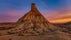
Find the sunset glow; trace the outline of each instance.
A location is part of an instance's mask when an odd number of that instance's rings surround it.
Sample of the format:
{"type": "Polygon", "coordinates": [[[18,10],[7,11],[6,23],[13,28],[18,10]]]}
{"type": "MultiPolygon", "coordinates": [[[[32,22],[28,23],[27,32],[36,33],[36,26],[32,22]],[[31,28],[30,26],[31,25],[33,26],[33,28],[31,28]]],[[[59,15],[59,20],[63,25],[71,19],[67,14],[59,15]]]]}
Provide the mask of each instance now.
{"type": "Polygon", "coordinates": [[[51,22],[56,23],[63,23],[71,21],[71,0],[14,0],[16,1],[12,0],[0,0],[0,22],[15,22],[21,17],[25,15],[23,14],[25,14],[29,11],[31,7],[31,3],[34,2],[36,5],[38,9],[46,18],[48,20],[51,22]]]}
{"type": "Polygon", "coordinates": [[[55,23],[65,23],[71,21],[71,18],[67,18],[63,19],[58,19],[50,20],[50,22],[55,23]]]}

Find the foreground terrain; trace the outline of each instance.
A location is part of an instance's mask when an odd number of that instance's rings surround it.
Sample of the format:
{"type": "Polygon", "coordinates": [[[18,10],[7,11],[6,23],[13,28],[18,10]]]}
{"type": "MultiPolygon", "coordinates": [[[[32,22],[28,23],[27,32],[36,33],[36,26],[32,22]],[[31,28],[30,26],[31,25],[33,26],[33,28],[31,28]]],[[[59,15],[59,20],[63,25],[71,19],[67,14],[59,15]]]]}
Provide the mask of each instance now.
{"type": "Polygon", "coordinates": [[[33,36],[18,36],[20,35],[16,36],[16,34],[9,35],[1,36],[0,35],[0,40],[71,40],[71,34],[66,33],[64,32],[57,31],[53,32],[50,32],[45,35],[33,36]]]}

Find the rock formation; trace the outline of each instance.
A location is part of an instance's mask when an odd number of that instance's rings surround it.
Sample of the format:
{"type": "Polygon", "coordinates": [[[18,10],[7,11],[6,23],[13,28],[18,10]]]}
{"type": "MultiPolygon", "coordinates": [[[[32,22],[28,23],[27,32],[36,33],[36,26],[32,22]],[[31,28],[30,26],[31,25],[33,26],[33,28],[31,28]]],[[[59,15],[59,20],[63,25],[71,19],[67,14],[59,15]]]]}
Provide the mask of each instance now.
{"type": "Polygon", "coordinates": [[[15,25],[15,28],[13,28],[6,31],[11,34],[26,35],[38,35],[45,34],[50,31],[56,30],[57,28],[57,27],[48,22],[48,20],[39,12],[34,3],[32,3],[31,8],[31,10],[18,20],[15,25]]]}

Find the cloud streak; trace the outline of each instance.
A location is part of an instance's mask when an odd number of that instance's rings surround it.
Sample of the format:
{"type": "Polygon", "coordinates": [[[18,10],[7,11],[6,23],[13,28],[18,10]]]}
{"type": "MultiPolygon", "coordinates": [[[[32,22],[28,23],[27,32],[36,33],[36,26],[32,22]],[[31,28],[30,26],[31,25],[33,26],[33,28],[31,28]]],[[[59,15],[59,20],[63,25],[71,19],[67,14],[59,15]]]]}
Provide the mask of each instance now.
{"type": "Polygon", "coordinates": [[[68,9],[63,9],[62,11],[62,9],[59,11],[60,10],[56,11],[49,11],[47,15],[46,16],[47,19],[51,22],[56,22],[54,23],[58,22],[56,23],[62,23],[66,22],[71,21],[71,8],[66,8],[68,9]]]}

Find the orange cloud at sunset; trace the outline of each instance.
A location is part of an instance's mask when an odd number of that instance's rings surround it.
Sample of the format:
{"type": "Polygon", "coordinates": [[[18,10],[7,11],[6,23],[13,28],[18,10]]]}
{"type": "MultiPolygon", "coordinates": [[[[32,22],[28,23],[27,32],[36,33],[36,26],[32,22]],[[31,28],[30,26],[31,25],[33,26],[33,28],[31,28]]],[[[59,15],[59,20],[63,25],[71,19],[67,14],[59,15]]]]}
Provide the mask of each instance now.
{"type": "Polygon", "coordinates": [[[47,15],[46,16],[47,20],[48,20],[53,23],[63,23],[71,21],[71,10],[64,10],[60,11],[49,11],[47,15]]]}
{"type": "Polygon", "coordinates": [[[58,19],[50,20],[50,22],[55,23],[63,23],[71,21],[71,18],[65,18],[61,19],[58,19]]]}

